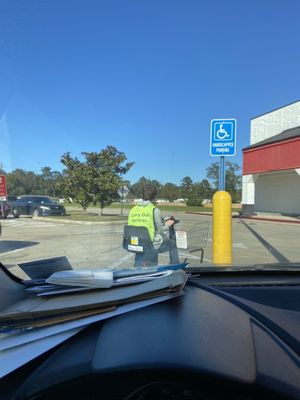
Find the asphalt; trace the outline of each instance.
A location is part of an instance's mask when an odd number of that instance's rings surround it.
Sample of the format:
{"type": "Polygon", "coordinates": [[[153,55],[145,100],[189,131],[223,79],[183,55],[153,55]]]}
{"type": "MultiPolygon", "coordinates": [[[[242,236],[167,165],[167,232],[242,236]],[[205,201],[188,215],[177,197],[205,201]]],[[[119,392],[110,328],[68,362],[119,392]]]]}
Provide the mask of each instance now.
{"type": "MultiPolygon", "coordinates": [[[[74,268],[129,267],[133,265],[134,255],[128,252],[122,248],[123,229],[124,222],[118,221],[98,223],[90,222],[66,221],[62,219],[21,217],[17,219],[10,218],[1,221],[3,230],[0,242],[0,259],[3,264],[18,270],[17,265],[21,263],[61,256],[65,256],[74,268]]],[[[296,218],[284,216],[265,215],[261,221],[262,215],[249,218],[240,218],[237,214],[232,221],[233,243],[233,265],[251,265],[255,263],[270,263],[283,261],[299,262],[300,258],[299,244],[300,240],[300,227],[298,223],[290,223],[289,221],[299,222],[296,218]]],[[[205,228],[211,221],[212,213],[192,213],[178,212],[173,214],[181,221],[175,228],[189,233],[193,232],[193,239],[196,245],[203,244],[204,250],[204,265],[211,265],[212,255],[212,244],[211,235],[205,228]]],[[[199,265],[200,259],[200,252],[189,252],[189,250],[179,250],[180,260],[188,259],[191,265],[199,265]]],[[[160,255],[159,262],[163,264],[169,263],[168,252],[160,255]]],[[[117,216],[119,210],[113,210],[117,216]]]]}

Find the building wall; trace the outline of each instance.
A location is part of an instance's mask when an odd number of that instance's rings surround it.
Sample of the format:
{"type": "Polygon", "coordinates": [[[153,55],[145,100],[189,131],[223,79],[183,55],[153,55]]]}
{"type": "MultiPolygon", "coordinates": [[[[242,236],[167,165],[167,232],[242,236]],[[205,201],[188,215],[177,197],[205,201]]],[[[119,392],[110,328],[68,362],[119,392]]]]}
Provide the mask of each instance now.
{"type": "Polygon", "coordinates": [[[243,151],[243,175],[256,174],[266,172],[286,170],[298,168],[300,167],[300,137],[290,139],[282,142],[274,143],[260,147],[246,150],[243,151]]]}
{"type": "Polygon", "coordinates": [[[242,204],[249,205],[253,205],[255,201],[255,179],[254,175],[243,175],[242,178],[242,204]]]}
{"type": "Polygon", "coordinates": [[[255,194],[254,211],[261,212],[272,212],[284,214],[295,214],[300,215],[300,176],[296,171],[292,170],[270,174],[263,174],[258,176],[255,183],[255,194]]]}
{"type": "Polygon", "coordinates": [[[251,125],[250,144],[252,145],[263,140],[267,139],[280,133],[288,129],[293,128],[300,125],[300,100],[294,103],[260,116],[256,117],[251,120],[251,125]]]}
{"type": "MultiPolygon", "coordinates": [[[[242,213],[246,214],[250,214],[254,212],[272,212],[286,214],[295,214],[300,215],[300,138],[298,137],[271,144],[264,145],[260,147],[243,151],[243,189],[242,200],[243,208],[242,213]]],[[[254,118],[251,121],[250,144],[252,145],[279,134],[285,130],[300,126],[300,100],[284,107],[254,118]]]]}

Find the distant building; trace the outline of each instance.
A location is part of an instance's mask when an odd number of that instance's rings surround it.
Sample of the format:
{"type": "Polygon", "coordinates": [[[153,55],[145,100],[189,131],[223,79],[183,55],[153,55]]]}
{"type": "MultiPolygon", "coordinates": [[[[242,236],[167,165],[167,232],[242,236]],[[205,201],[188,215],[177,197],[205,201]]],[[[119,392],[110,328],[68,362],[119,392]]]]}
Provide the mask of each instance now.
{"type": "Polygon", "coordinates": [[[137,203],[141,202],[144,200],[141,198],[137,198],[132,200],[134,201],[132,202],[137,203]]]}
{"type": "Polygon", "coordinates": [[[156,203],[161,204],[167,203],[170,201],[166,199],[158,199],[157,198],[156,203]]]}
{"type": "Polygon", "coordinates": [[[207,204],[211,204],[212,203],[211,199],[203,199],[202,204],[203,205],[207,204]]]}
{"type": "Polygon", "coordinates": [[[293,214],[300,215],[300,101],[298,101],[252,119],[251,123],[250,146],[243,149],[243,167],[242,214],[250,214],[256,212],[272,212],[284,214],[293,214]]]}

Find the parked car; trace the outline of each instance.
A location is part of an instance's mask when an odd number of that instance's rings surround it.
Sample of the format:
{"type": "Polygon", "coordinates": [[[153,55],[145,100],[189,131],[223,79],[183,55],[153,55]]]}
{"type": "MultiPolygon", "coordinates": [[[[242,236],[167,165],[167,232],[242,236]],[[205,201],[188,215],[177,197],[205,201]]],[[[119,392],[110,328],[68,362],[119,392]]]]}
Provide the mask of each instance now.
{"type": "Polygon", "coordinates": [[[46,216],[57,215],[65,215],[66,213],[65,207],[53,201],[48,197],[44,196],[37,196],[23,195],[13,203],[12,213],[15,218],[19,217],[21,215],[46,216]]]}
{"type": "Polygon", "coordinates": [[[7,218],[8,214],[10,214],[10,208],[7,202],[8,201],[3,200],[1,201],[0,202],[0,216],[1,220],[3,217],[4,219],[7,218]]]}
{"type": "Polygon", "coordinates": [[[17,196],[13,196],[9,195],[7,196],[6,197],[6,201],[8,206],[11,211],[13,207],[13,203],[18,199],[17,196]]]}

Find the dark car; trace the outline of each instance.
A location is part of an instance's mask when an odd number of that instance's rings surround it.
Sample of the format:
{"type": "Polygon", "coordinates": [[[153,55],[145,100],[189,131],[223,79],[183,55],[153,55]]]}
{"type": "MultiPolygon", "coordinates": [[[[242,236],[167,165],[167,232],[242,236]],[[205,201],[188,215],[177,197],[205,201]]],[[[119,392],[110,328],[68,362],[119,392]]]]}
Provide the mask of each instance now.
{"type": "Polygon", "coordinates": [[[6,196],[6,201],[8,206],[10,210],[12,210],[14,202],[18,199],[17,196],[13,196],[10,195],[6,196]]]}
{"type": "Polygon", "coordinates": [[[10,214],[10,208],[7,202],[7,201],[2,200],[1,202],[0,200],[0,216],[1,220],[3,217],[4,219],[7,218],[8,214],[10,214]]]}
{"type": "Polygon", "coordinates": [[[21,215],[46,216],[59,215],[65,215],[66,213],[65,207],[53,201],[48,197],[44,196],[33,196],[25,195],[27,196],[22,196],[17,200],[13,204],[12,213],[14,217],[18,217],[21,215]]]}

